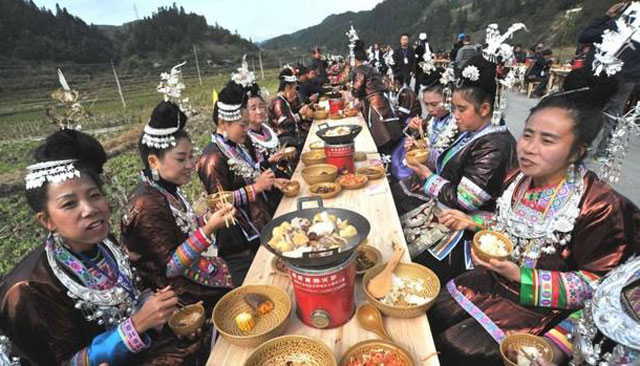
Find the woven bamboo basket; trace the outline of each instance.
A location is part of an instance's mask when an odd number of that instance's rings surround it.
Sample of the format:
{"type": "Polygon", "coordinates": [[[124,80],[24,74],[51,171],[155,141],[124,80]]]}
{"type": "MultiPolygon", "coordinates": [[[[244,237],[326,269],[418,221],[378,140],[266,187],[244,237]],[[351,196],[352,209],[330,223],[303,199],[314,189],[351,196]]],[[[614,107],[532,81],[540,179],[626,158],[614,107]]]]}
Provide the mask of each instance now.
{"type": "Polygon", "coordinates": [[[481,260],[489,263],[490,259],[495,259],[499,261],[503,261],[509,259],[514,249],[514,246],[510,239],[505,235],[499,232],[488,230],[484,230],[477,232],[474,236],[473,241],[472,248],[476,256],[481,260]],[[491,234],[495,236],[500,240],[505,243],[508,254],[504,256],[498,256],[487,253],[480,249],[480,237],[487,234],[491,234]]]}
{"type": "Polygon", "coordinates": [[[352,357],[357,357],[366,353],[374,349],[380,349],[394,353],[404,362],[406,366],[414,366],[415,364],[411,356],[408,351],[397,344],[383,340],[367,340],[355,344],[346,351],[341,358],[338,364],[340,366],[349,366],[349,362],[352,357]]]}
{"type": "Polygon", "coordinates": [[[299,182],[295,180],[291,180],[284,188],[283,193],[286,197],[295,197],[299,194],[300,190],[300,184],[299,182]]]}
{"type": "Polygon", "coordinates": [[[338,170],[335,165],[327,164],[316,164],[318,165],[308,166],[302,169],[302,176],[306,183],[310,185],[317,183],[326,182],[334,182],[338,175],[338,170]]]}
{"type": "Polygon", "coordinates": [[[384,177],[386,172],[384,167],[380,165],[375,165],[371,166],[358,168],[356,172],[360,174],[366,175],[369,180],[381,179],[380,178],[384,177]]]}
{"type": "Polygon", "coordinates": [[[525,333],[514,333],[504,338],[500,345],[500,353],[505,366],[517,366],[517,363],[512,361],[507,355],[511,349],[514,353],[522,347],[535,347],[542,355],[542,357],[548,361],[552,361],[554,356],[553,350],[547,342],[540,337],[525,333]]]}
{"type": "Polygon", "coordinates": [[[327,199],[332,198],[336,196],[340,193],[342,189],[341,185],[337,183],[327,182],[318,183],[314,184],[309,187],[309,193],[313,196],[317,196],[323,199],[327,199]],[[319,193],[318,190],[322,187],[329,187],[333,189],[331,192],[325,193],[319,193]]]}
{"type": "Polygon", "coordinates": [[[368,180],[367,176],[361,174],[357,174],[357,176],[360,176],[364,178],[360,183],[354,184],[346,184],[345,181],[344,176],[341,176],[335,181],[343,188],[352,190],[359,189],[363,187],[367,184],[368,180]]]}
{"type": "Polygon", "coordinates": [[[205,311],[203,305],[199,303],[188,305],[175,312],[170,318],[168,323],[170,327],[176,335],[187,337],[195,333],[203,326],[205,319],[205,311]]]}
{"type": "Polygon", "coordinates": [[[322,164],[326,162],[326,156],[324,150],[311,150],[301,154],[301,159],[305,165],[306,166],[310,166],[320,164],[322,164]]]}
{"type": "Polygon", "coordinates": [[[401,318],[410,318],[422,315],[433,305],[441,288],[440,281],[434,272],[428,268],[419,264],[413,263],[399,263],[393,273],[397,276],[401,277],[418,278],[424,281],[426,289],[426,294],[431,300],[421,305],[407,306],[397,306],[387,305],[371,295],[367,288],[369,281],[384,269],[386,263],[382,263],[375,266],[365,273],[362,282],[365,294],[368,300],[384,314],[392,317],[401,318]]]}
{"type": "Polygon", "coordinates": [[[224,296],[220,299],[214,308],[213,313],[213,321],[216,328],[221,335],[231,343],[241,346],[250,347],[255,347],[277,336],[283,332],[291,313],[292,306],[290,297],[286,292],[277,286],[265,284],[259,285],[246,285],[235,289],[224,296]],[[249,332],[245,332],[238,329],[235,323],[235,316],[243,312],[253,313],[252,309],[244,300],[244,296],[250,293],[254,293],[263,295],[269,298],[274,304],[274,309],[270,312],[262,316],[254,315],[256,326],[249,332]]]}
{"type": "Polygon", "coordinates": [[[258,347],[249,357],[244,365],[247,366],[283,366],[290,362],[294,364],[302,364],[306,366],[337,366],[332,350],[321,341],[307,336],[291,335],[287,335],[270,340],[258,347]]]}

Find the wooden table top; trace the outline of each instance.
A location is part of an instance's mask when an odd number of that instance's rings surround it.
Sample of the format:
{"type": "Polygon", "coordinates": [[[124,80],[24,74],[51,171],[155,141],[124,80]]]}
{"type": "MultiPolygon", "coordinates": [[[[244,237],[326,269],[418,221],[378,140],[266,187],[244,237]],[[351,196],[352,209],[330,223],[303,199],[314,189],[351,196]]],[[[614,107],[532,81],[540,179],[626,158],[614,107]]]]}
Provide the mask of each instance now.
{"type": "MultiPolygon", "coordinates": [[[[368,182],[366,186],[357,190],[342,190],[338,196],[324,200],[325,207],[338,207],[353,210],[366,217],[371,225],[371,231],[368,237],[368,244],[379,249],[386,262],[392,254],[392,238],[402,245],[406,246],[399,219],[387,180],[383,178],[368,182]]],[[[435,348],[426,314],[412,319],[400,319],[383,316],[385,325],[393,339],[411,353],[417,366],[439,366],[438,356],[427,357],[435,352],[435,348]]],[[[332,329],[318,329],[307,326],[300,321],[294,309],[283,335],[296,334],[310,336],[321,340],[333,350],[337,361],[347,349],[356,343],[370,339],[380,339],[376,334],[362,329],[358,324],[355,316],[343,326],[332,329]]],[[[272,254],[262,246],[257,253],[243,284],[274,284],[288,292],[294,302],[293,290],[289,278],[275,272],[271,266],[272,254]]],[[[221,337],[215,343],[206,366],[241,366],[255,348],[235,346],[221,337]]],[[[356,168],[369,165],[380,158],[372,137],[362,117],[359,116],[328,122],[330,126],[345,124],[357,124],[365,126],[355,140],[356,151],[367,152],[368,161],[356,162],[356,168]]],[[[296,198],[284,197],[277,210],[275,217],[296,210],[296,198]]],[[[308,186],[300,174],[304,165],[301,160],[292,178],[301,183],[300,197],[309,195],[308,186]]],[[[362,288],[361,277],[356,278],[356,306],[367,301],[362,288]]],[[[307,151],[310,143],[321,140],[316,136],[317,124],[314,121],[303,151],[307,151]]],[[[403,262],[410,262],[409,251],[405,251],[403,262]]]]}

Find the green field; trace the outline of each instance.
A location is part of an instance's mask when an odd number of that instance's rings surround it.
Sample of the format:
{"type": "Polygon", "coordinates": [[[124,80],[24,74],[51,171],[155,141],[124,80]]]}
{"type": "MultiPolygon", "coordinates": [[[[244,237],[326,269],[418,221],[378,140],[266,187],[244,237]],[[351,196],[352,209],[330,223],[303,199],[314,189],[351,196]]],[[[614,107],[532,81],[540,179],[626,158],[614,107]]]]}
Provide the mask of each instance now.
{"type": "MultiPolygon", "coordinates": [[[[4,101],[0,102],[0,127],[4,133],[0,138],[0,186],[7,185],[21,186],[25,167],[33,162],[32,151],[40,143],[36,140],[56,130],[44,117],[44,106],[54,103],[48,96],[55,87],[23,98],[26,102],[23,106],[16,99],[11,103],[4,101]],[[41,105],[41,110],[35,109],[33,105],[41,105]],[[8,111],[8,104],[12,110],[8,111]]],[[[134,129],[139,129],[148,118],[153,108],[163,97],[154,90],[160,77],[155,75],[147,80],[140,80],[136,87],[125,93],[128,108],[123,108],[116,90],[110,91],[113,95],[98,100],[90,106],[91,120],[82,123],[84,131],[113,127],[122,127],[119,131],[94,134],[98,139],[109,147],[117,147],[122,135],[134,129]]],[[[6,274],[28,251],[42,243],[44,232],[36,222],[27,205],[23,190],[15,188],[0,194],[0,276],[6,274]]],[[[112,231],[118,236],[121,209],[127,195],[138,182],[138,173],[142,166],[136,148],[110,158],[105,168],[105,179],[111,210],[112,231]]],[[[213,89],[219,90],[229,79],[229,73],[208,76],[203,77],[203,87],[199,83],[198,78],[191,75],[185,76],[186,93],[197,112],[189,121],[188,128],[196,148],[201,149],[210,142],[212,103],[211,94],[213,89]]],[[[258,79],[259,84],[273,96],[277,87],[277,69],[265,70],[265,80],[258,79]]],[[[201,195],[203,189],[194,174],[194,179],[185,189],[192,201],[201,195]]],[[[78,87],[79,91],[90,96],[101,92],[78,87]]]]}

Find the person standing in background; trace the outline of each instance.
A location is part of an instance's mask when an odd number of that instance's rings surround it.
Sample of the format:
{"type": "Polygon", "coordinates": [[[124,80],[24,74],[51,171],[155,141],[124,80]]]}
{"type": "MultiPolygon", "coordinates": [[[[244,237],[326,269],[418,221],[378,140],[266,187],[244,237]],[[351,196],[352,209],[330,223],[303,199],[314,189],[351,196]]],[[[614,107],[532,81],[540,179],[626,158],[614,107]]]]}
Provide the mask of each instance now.
{"type": "Polygon", "coordinates": [[[414,49],[409,44],[409,33],[402,33],[400,40],[400,47],[394,51],[393,58],[394,58],[395,66],[394,74],[398,77],[401,74],[406,85],[410,85],[412,75],[413,77],[416,62],[414,49]]]}
{"type": "Polygon", "coordinates": [[[455,67],[457,72],[461,71],[468,60],[469,60],[478,54],[478,52],[475,46],[471,44],[470,35],[465,35],[463,39],[463,46],[458,50],[457,55],[455,59],[455,67]]]}

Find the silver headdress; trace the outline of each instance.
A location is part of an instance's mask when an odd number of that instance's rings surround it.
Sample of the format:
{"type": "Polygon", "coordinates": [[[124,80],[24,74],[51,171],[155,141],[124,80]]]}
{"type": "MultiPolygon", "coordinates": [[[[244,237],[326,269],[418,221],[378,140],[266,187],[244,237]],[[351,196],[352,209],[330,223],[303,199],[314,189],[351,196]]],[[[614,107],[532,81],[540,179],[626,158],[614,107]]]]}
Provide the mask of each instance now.
{"type": "Polygon", "coordinates": [[[7,336],[0,335],[0,366],[20,366],[21,364],[20,359],[16,357],[10,357],[11,351],[11,343],[7,336]]]}
{"type": "Polygon", "coordinates": [[[242,58],[241,68],[237,68],[238,72],[232,74],[231,80],[240,85],[246,88],[254,84],[255,82],[255,77],[254,73],[250,71],[248,67],[248,63],[246,60],[246,53],[242,58]]]}
{"type": "Polygon", "coordinates": [[[357,34],[357,32],[354,28],[352,24],[349,29],[346,33],[346,37],[347,36],[349,40],[349,44],[348,46],[350,51],[349,54],[350,59],[350,63],[352,67],[355,66],[355,57],[354,50],[356,42],[359,38],[357,34]]]}
{"type": "Polygon", "coordinates": [[[76,159],[67,159],[65,160],[59,160],[42,162],[28,166],[27,169],[27,174],[25,178],[26,186],[27,190],[39,188],[46,182],[55,183],[63,182],[70,179],[81,177],[80,171],[75,166],[76,159]]]}
{"type": "Polygon", "coordinates": [[[224,120],[230,122],[236,121],[242,118],[241,114],[241,110],[242,104],[226,104],[218,100],[217,103],[218,111],[218,115],[224,120]]]}
{"type": "Polygon", "coordinates": [[[59,68],[57,71],[58,78],[61,88],[51,94],[51,98],[61,103],[65,106],[65,110],[64,114],[59,114],[54,106],[50,106],[46,108],[46,116],[61,129],[74,129],[79,130],[82,126],[78,123],[89,116],[89,114],[78,101],[80,96],[78,91],[71,89],[64,75],[59,68]]]}
{"type": "Polygon", "coordinates": [[[295,75],[296,73],[295,68],[288,64],[284,66],[284,69],[288,69],[292,71],[292,75],[283,75],[282,78],[286,83],[297,83],[298,81],[296,76],[295,75]]]}
{"type": "Polygon", "coordinates": [[[434,71],[436,70],[435,59],[435,55],[431,51],[430,46],[428,42],[426,42],[426,33],[420,33],[421,38],[424,34],[424,41],[425,53],[423,54],[422,61],[418,64],[426,75],[430,75],[434,71]]]}
{"type": "MultiPolygon", "coordinates": [[[[605,30],[602,38],[602,42],[594,44],[596,48],[592,69],[595,75],[600,76],[604,70],[607,76],[611,76],[622,70],[624,62],[618,58],[625,49],[633,47],[632,41],[640,42],[640,2],[633,1],[616,21],[616,30],[605,30]]],[[[631,135],[634,130],[639,131],[636,122],[640,117],[640,103],[632,110],[624,116],[609,116],[618,119],[618,123],[611,133],[608,143],[606,160],[601,169],[601,175],[604,180],[614,184],[618,182],[620,175],[622,163],[626,155],[631,135]]]]}
{"type": "MultiPolygon", "coordinates": [[[[505,64],[510,65],[513,63],[513,47],[505,42],[516,32],[523,29],[528,32],[526,26],[522,23],[514,23],[504,34],[500,34],[497,24],[493,23],[487,26],[486,33],[486,42],[487,46],[482,51],[483,56],[486,60],[495,64],[500,60],[505,64]]],[[[497,89],[493,108],[492,121],[493,125],[499,125],[506,111],[506,91],[512,88],[516,81],[516,70],[511,66],[507,75],[503,79],[496,78],[496,85],[497,89]]]]}
{"type": "MultiPolygon", "coordinates": [[[[185,88],[182,78],[180,67],[186,65],[186,61],[172,67],[170,73],[161,73],[161,82],[157,87],[157,91],[163,94],[165,102],[172,102],[179,106],[185,115],[189,115],[191,109],[188,98],[182,98],[182,93],[185,88]]],[[[149,147],[159,149],[167,149],[176,146],[176,141],[174,135],[180,128],[180,114],[178,114],[177,125],[174,127],[160,129],[151,127],[148,122],[144,128],[144,132],[141,143],[149,147]]]]}

